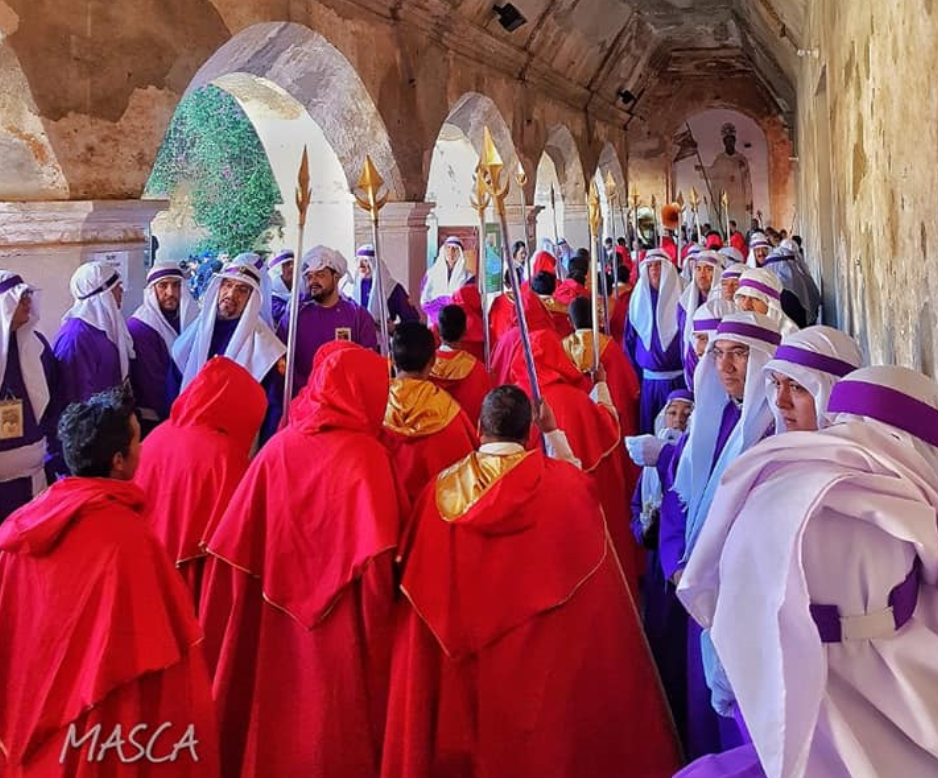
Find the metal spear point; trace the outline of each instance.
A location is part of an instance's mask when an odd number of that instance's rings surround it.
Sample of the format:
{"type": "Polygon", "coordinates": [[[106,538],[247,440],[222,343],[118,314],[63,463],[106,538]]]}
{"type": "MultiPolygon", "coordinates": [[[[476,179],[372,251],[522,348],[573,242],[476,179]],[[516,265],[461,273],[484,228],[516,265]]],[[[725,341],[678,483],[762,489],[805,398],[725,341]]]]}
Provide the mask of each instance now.
{"type": "Polygon", "coordinates": [[[505,208],[505,202],[509,188],[507,181],[503,184],[501,178],[504,166],[502,159],[495,146],[487,125],[483,130],[483,147],[478,166],[484,184],[488,192],[492,197],[499,222],[502,241],[503,266],[510,267],[509,275],[528,376],[532,391],[532,399],[536,409],[540,405],[541,396],[530,341],[530,337],[520,292],[520,286],[512,264],[505,208]]]}
{"type": "Polygon", "coordinates": [[[694,224],[697,235],[697,240],[698,244],[702,244],[702,238],[699,217],[700,196],[695,187],[692,187],[689,202],[694,220],[694,224]]]}
{"type": "MultiPolygon", "coordinates": [[[[588,204],[589,223],[593,244],[591,267],[591,300],[593,369],[594,375],[599,366],[600,355],[599,344],[598,308],[598,288],[599,278],[598,269],[599,265],[598,256],[603,247],[601,235],[602,219],[598,189],[594,180],[590,186],[588,204]]],[[[606,329],[608,333],[608,323],[606,329]]],[[[606,302],[608,308],[608,300],[606,302]]]]}
{"type": "Polygon", "coordinates": [[[491,199],[486,188],[482,171],[477,167],[474,178],[471,202],[478,215],[479,244],[477,276],[482,310],[484,345],[484,365],[487,372],[491,365],[491,347],[489,325],[489,313],[487,303],[486,263],[485,224],[485,212],[491,203],[491,199]]]}
{"type": "Polygon", "coordinates": [[[517,170],[514,176],[514,180],[518,185],[520,193],[521,205],[521,212],[523,228],[524,242],[526,249],[526,271],[528,282],[531,278],[531,246],[529,240],[529,235],[526,208],[526,197],[524,188],[527,182],[527,177],[524,169],[519,159],[517,170]]]}
{"type": "Polygon", "coordinates": [[[721,206],[723,214],[726,240],[729,241],[730,234],[729,221],[730,221],[729,214],[729,202],[727,193],[725,190],[721,192],[721,206]]]}
{"type": "Polygon", "coordinates": [[[639,257],[639,246],[638,219],[637,213],[640,201],[637,185],[633,183],[630,195],[630,201],[632,213],[633,241],[634,261],[637,262],[639,257]]]}
{"type": "Polygon", "coordinates": [[[369,213],[371,221],[373,243],[375,251],[374,263],[372,267],[373,290],[372,294],[377,295],[382,341],[380,349],[382,355],[386,357],[390,351],[387,304],[387,293],[383,286],[382,274],[379,269],[381,265],[379,243],[378,214],[387,202],[387,195],[379,196],[379,192],[384,182],[373,163],[367,154],[364,165],[357,187],[365,196],[361,197],[356,194],[354,196],[358,206],[369,213]]]}
{"type": "Polygon", "coordinates": [[[677,248],[678,265],[683,269],[682,249],[683,247],[684,207],[685,209],[684,200],[681,191],[679,190],[676,200],[676,202],[679,208],[679,221],[676,238],[677,248]]]}
{"type": "Polygon", "coordinates": [[[283,424],[288,423],[294,384],[299,305],[304,236],[308,210],[311,200],[311,195],[308,150],[304,147],[297,179],[295,198],[298,214],[298,229],[297,246],[294,259],[288,332],[283,409],[282,414],[283,424]]]}
{"type": "Polygon", "coordinates": [[[652,194],[651,199],[651,207],[653,215],[657,240],[657,247],[660,248],[662,244],[662,235],[656,196],[652,194]]]}

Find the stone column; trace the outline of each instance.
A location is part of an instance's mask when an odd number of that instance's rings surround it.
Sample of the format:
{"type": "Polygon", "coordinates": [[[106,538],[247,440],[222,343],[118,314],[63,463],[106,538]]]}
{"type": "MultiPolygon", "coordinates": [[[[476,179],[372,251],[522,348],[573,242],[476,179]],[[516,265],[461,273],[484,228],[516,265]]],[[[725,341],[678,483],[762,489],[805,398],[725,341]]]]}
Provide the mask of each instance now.
{"type": "Polygon", "coordinates": [[[68,284],[72,273],[84,262],[94,259],[105,259],[123,268],[125,293],[122,308],[126,316],[132,313],[141,302],[146,273],[150,224],[155,215],[169,206],[165,200],[130,200],[126,201],[92,201],[0,202],[0,268],[16,272],[41,289],[40,314],[42,318],[41,330],[51,339],[55,335],[61,316],[73,304],[68,284]]]}
{"type": "Polygon", "coordinates": [[[565,204],[564,214],[563,235],[574,252],[580,248],[591,248],[587,205],[565,204]]]}

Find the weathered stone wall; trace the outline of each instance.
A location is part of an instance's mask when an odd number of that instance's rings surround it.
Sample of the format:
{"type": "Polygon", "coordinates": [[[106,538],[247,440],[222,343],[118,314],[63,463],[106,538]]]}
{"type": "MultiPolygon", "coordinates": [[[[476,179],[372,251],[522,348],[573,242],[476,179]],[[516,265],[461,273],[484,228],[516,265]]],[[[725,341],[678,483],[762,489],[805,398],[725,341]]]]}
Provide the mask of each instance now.
{"type": "Polygon", "coordinates": [[[806,240],[809,258],[823,266],[828,297],[836,302],[840,323],[856,335],[874,363],[895,362],[935,375],[938,362],[938,258],[938,226],[935,219],[936,171],[938,167],[938,119],[929,81],[938,64],[938,4],[930,0],[892,0],[888,3],[819,0],[809,3],[803,48],[818,51],[803,58],[798,80],[798,170],[801,231],[806,240]]]}

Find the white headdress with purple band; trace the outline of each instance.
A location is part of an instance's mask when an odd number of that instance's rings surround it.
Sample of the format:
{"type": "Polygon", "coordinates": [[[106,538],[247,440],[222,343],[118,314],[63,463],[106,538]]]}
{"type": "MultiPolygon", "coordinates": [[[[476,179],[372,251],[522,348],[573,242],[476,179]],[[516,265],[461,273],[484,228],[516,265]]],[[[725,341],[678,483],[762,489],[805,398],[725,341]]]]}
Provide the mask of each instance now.
{"type": "Polygon", "coordinates": [[[181,269],[174,263],[156,263],[148,273],[143,302],[134,313],[132,317],[148,325],[162,337],[168,349],[171,349],[178,335],[189,326],[198,314],[198,305],[191,294],[181,269]],[[167,279],[178,280],[180,284],[179,317],[179,333],[167,321],[160,307],[155,288],[158,282],[167,279]]]}
{"type": "Polygon", "coordinates": [[[36,328],[39,318],[37,289],[28,284],[16,273],[0,270],[0,385],[3,384],[9,356],[8,351],[12,329],[12,318],[24,293],[30,292],[32,296],[29,320],[17,330],[17,339],[20,367],[30,402],[37,421],[42,417],[50,398],[49,390],[41,360],[44,346],[37,333],[36,328]]]}
{"type": "Polygon", "coordinates": [[[645,349],[650,351],[654,330],[657,329],[662,349],[666,350],[677,335],[677,310],[683,289],[681,279],[668,254],[660,249],[650,249],[639,266],[639,279],[629,303],[629,321],[636,331],[645,349]],[[652,290],[648,276],[648,265],[658,261],[662,267],[657,297],[657,305],[653,305],[652,290]]]}

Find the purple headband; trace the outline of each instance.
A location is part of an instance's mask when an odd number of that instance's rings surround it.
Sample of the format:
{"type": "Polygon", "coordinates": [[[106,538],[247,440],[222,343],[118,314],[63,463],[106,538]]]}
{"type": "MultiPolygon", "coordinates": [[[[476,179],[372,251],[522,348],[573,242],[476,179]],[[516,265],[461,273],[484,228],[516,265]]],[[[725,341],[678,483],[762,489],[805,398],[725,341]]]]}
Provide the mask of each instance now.
{"type": "Polygon", "coordinates": [[[183,277],[181,270],[170,268],[166,268],[150,273],[147,278],[147,286],[159,280],[170,277],[175,278],[182,279],[183,277]]]}
{"type": "Polygon", "coordinates": [[[781,335],[771,330],[755,325],[743,322],[731,321],[722,320],[717,328],[716,339],[723,335],[738,335],[762,341],[777,346],[781,341],[781,335]]]}
{"type": "Polygon", "coordinates": [[[694,396],[692,392],[686,389],[677,389],[670,393],[667,398],[666,404],[669,404],[673,401],[683,401],[691,403],[694,403],[694,396]]]}
{"type": "MultiPolygon", "coordinates": [[[[374,248],[370,247],[360,247],[356,252],[356,256],[360,257],[371,258],[373,259],[376,256],[374,248]]],[[[460,242],[460,248],[462,245],[460,242]]]]}
{"type": "Polygon", "coordinates": [[[120,281],[119,273],[115,272],[109,279],[86,295],[79,296],[76,298],[80,301],[86,300],[109,289],[115,285],[120,281]]]}
{"type": "Polygon", "coordinates": [[[260,284],[260,277],[251,266],[245,265],[233,265],[226,268],[221,271],[223,275],[241,275],[246,276],[252,280],[256,284],[260,284]]]}
{"type": "Polygon", "coordinates": [[[277,255],[269,262],[268,269],[272,269],[288,261],[295,260],[295,253],[291,250],[286,250],[277,255]]]}
{"type": "Polygon", "coordinates": [[[18,275],[14,275],[0,283],[0,295],[24,283],[23,279],[18,275]]]}
{"type": "Polygon", "coordinates": [[[838,383],[832,391],[827,408],[829,413],[850,413],[873,418],[902,430],[933,446],[938,447],[938,409],[928,404],[892,388],[860,381],[845,380],[838,383]]]}
{"type": "Polygon", "coordinates": [[[722,275],[722,279],[727,279],[740,278],[743,271],[737,270],[725,270],[722,275]]]}
{"type": "Polygon", "coordinates": [[[444,245],[458,246],[460,249],[464,248],[462,241],[458,237],[450,236],[444,240],[444,245]]]}
{"type": "Polygon", "coordinates": [[[698,320],[693,320],[693,332],[699,332],[717,330],[721,322],[721,319],[700,319],[698,320]]]}
{"type": "Polygon", "coordinates": [[[831,374],[842,378],[857,369],[857,366],[836,358],[791,345],[782,345],[777,349],[774,358],[831,374]]]}
{"type": "Polygon", "coordinates": [[[755,289],[777,300],[780,300],[780,293],[770,286],[749,278],[741,280],[739,286],[742,288],[747,287],[755,289]]]}

